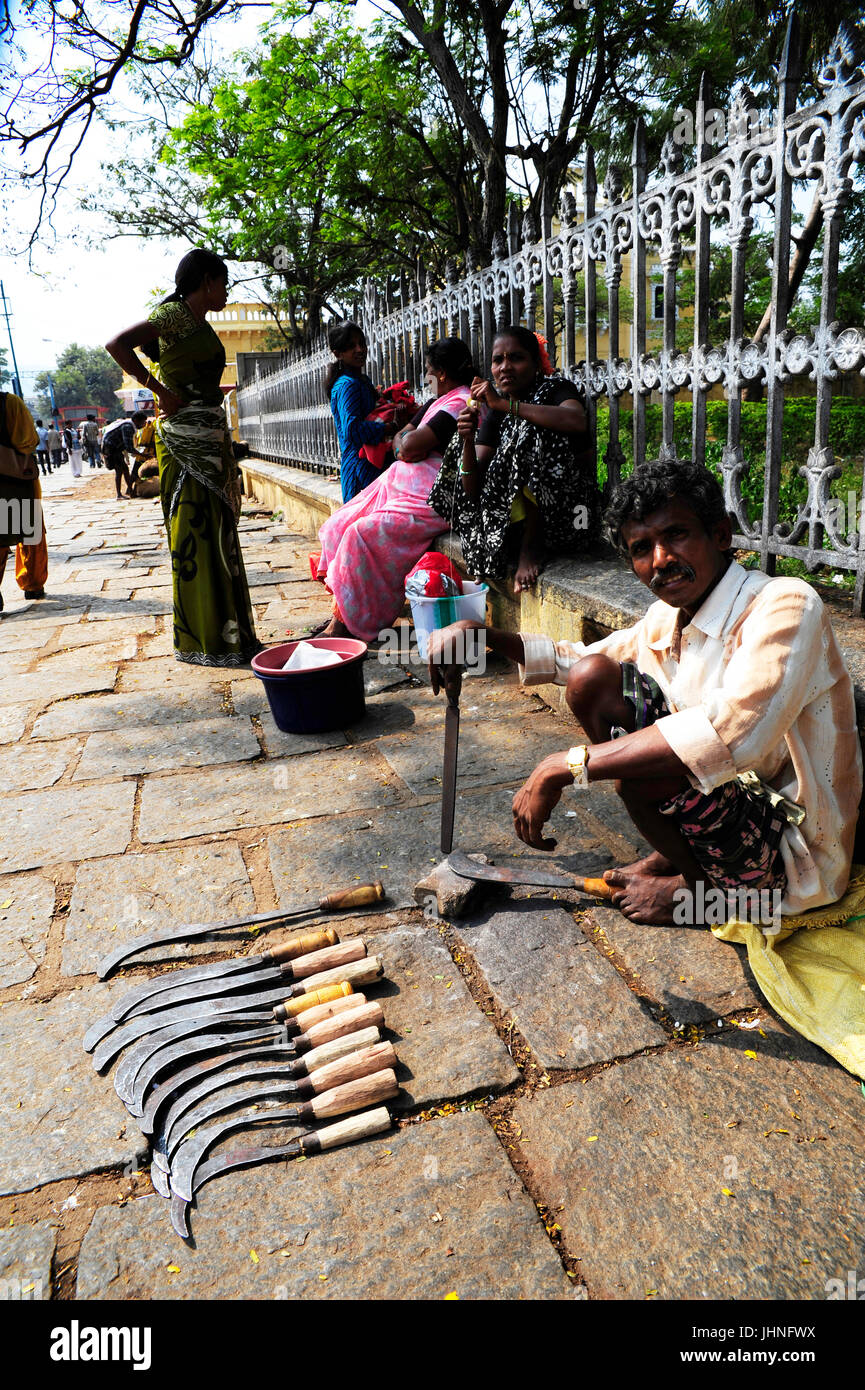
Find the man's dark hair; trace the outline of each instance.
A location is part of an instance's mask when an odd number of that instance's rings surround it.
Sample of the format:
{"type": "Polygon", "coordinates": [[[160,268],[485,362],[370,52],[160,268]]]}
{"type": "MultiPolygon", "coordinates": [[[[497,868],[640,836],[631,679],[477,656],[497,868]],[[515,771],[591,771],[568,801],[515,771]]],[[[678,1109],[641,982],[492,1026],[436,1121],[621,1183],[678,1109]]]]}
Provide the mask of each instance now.
{"type": "Polygon", "coordinates": [[[86,417],[88,421],[94,421],[97,419],[96,418],[95,414],[89,413],[88,413],[86,417]]]}
{"type": "Polygon", "coordinates": [[[145,412],[141,411],[136,411],[130,416],[132,423],[141,422],[142,425],[148,418],[145,412]]]}
{"type": "Polygon", "coordinates": [[[35,422],[37,426],[42,427],[43,426],[43,422],[41,418],[36,420],[36,422],[35,422]]]}
{"type": "MultiPolygon", "coordinates": [[[[688,460],[672,461],[652,460],[639,466],[613,490],[604,518],[609,537],[613,545],[624,558],[629,559],[629,551],[621,533],[623,524],[629,521],[641,521],[675,497],[686,503],[696,514],[707,534],[728,515],[721,486],[713,473],[703,465],[688,460]]],[[[732,557],[732,549],[727,554],[732,557]]]]}

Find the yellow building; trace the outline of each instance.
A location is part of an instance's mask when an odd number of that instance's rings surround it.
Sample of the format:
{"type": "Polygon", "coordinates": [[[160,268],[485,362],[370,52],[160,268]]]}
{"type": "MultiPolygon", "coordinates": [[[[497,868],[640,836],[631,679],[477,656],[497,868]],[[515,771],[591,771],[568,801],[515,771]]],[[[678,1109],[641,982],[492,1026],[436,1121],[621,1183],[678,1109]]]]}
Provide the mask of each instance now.
{"type": "MultiPolygon", "coordinates": [[[[208,314],[207,318],[225,348],[226,364],[222,379],[223,388],[231,388],[237,385],[237,368],[236,361],[238,352],[265,352],[269,332],[277,326],[273,315],[259,303],[230,303],[222,310],[208,314]]],[[[127,414],[137,410],[151,411],[153,407],[152,393],[141,386],[125,372],[122,383],[116,393],[123,403],[127,414]]]]}

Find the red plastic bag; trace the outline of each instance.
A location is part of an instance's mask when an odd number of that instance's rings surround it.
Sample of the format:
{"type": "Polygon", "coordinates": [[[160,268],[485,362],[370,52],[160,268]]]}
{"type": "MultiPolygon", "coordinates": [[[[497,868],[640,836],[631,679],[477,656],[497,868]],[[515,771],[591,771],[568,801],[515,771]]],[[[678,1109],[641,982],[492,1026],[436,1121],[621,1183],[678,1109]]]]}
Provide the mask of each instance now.
{"type": "MultiPolygon", "coordinates": [[[[397,409],[401,407],[408,407],[413,414],[418,408],[418,404],[409,390],[407,381],[403,381],[385,389],[380,393],[379,404],[365,419],[372,420],[380,420],[388,424],[392,423],[397,409]]],[[[383,440],[377,444],[364,444],[358,453],[379,470],[385,468],[392,460],[391,440],[383,440]]]]}
{"type": "Polygon", "coordinates": [[[439,552],[426,552],[406,577],[406,595],[413,597],[451,597],[463,592],[462,577],[451,560],[439,552]]]}

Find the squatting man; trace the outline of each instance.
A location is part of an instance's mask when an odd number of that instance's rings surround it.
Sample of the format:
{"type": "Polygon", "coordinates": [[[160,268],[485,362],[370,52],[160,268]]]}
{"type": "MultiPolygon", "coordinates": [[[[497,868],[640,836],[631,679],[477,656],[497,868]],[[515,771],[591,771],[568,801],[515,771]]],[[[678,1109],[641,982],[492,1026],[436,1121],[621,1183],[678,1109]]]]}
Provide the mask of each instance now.
{"type": "MultiPolygon", "coordinates": [[[[804,581],[747,570],[732,558],[732,530],[720,486],[706,467],[691,463],[649,462],[616,487],[605,517],[610,539],[656,599],[640,622],[590,645],[487,628],[487,645],[518,663],[524,684],[555,682],[566,686],[566,701],[590,742],[545,757],[513,799],[514,828],[519,839],[535,849],[554,849],[543,828],[566,788],[575,784],[590,796],[592,783],[610,779],[653,853],[633,864],[605,872],[615,906],[637,923],[703,922],[699,906],[718,894],[741,901],[768,894],[786,915],[835,902],[847,888],[863,776],[852,685],[821,598],[804,581]],[[684,899],[693,904],[690,917],[678,911],[684,899]]],[[[459,631],[481,625],[463,620],[430,637],[430,670],[435,694],[452,679],[459,631]]]]}

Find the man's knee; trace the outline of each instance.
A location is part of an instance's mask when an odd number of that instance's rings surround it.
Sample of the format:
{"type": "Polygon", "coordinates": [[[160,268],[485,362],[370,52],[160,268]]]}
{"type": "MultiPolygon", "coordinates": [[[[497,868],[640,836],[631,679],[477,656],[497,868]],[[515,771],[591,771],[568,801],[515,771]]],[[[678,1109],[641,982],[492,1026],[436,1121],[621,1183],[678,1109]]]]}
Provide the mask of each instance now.
{"type": "Polygon", "coordinates": [[[582,715],[596,710],[600,701],[621,698],[622,682],[621,668],[619,664],[603,654],[595,654],[581,658],[569,671],[566,689],[566,702],[578,720],[582,715]]]}

